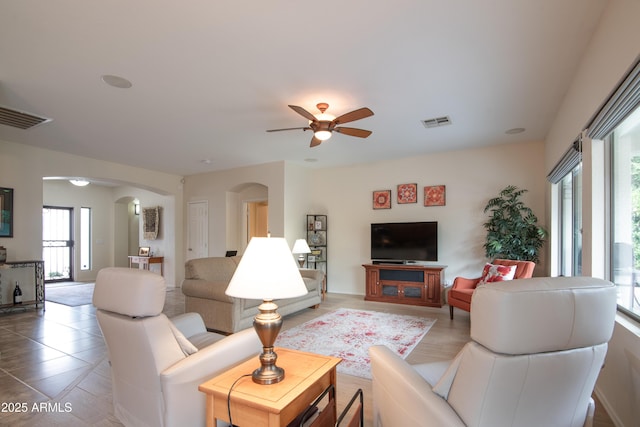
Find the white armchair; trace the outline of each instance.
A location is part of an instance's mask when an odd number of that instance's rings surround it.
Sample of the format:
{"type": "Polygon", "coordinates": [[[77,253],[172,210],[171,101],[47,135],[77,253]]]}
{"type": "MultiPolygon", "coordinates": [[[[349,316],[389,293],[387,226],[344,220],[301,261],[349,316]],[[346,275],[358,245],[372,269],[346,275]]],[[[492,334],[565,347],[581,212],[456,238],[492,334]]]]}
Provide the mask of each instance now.
{"type": "Polygon", "coordinates": [[[166,286],[163,278],[157,274],[142,270],[123,268],[105,268],[100,271],[97,277],[92,303],[97,307],[97,318],[107,346],[111,370],[114,409],[115,415],[125,426],[176,427],[206,425],[205,395],[197,390],[199,385],[227,368],[258,354],[261,348],[261,343],[253,329],[248,329],[227,337],[207,332],[200,316],[194,313],[180,315],[170,321],[162,312],[166,294],[166,286]]]}
{"type": "Polygon", "coordinates": [[[411,366],[384,346],[370,347],[372,369],[374,425],[378,427],[401,426],[519,426],[591,426],[595,406],[591,395],[606,354],[608,342],[613,331],[616,309],[616,289],[610,282],[586,277],[521,279],[518,283],[504,282],[483,285],[477,288],[472,301],[471,320],[471,342],[467,343],[453,361],[411,366]]]}

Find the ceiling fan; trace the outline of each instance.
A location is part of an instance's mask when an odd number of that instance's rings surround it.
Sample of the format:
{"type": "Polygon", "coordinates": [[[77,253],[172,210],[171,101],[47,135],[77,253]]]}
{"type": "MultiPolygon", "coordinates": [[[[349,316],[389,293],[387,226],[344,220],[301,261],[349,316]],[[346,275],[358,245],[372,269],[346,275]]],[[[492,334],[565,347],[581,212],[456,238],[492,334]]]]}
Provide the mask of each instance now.
{"type": "Polygon", "coordinates": [[[347,113],[337,117],[325,113],[329,106],[327,103],[319,103],[315,106],[320,110],[321,114],[314,115],[301,107],[293,105],[288,106],[302,116],[309,120],[309,125],[305,127],[275,129],[267,130],[267,132],[272,132],[294,130],[312,130],[314,133],[309,147],[314,147],[319,145],[332,136],[332,132],[336,132],[356,137],[365,138],[371,135],[372,131],[355,128],[338,126],[340,125],[372,116],[374,113],[368,108],[364,107],[347,113]]]}

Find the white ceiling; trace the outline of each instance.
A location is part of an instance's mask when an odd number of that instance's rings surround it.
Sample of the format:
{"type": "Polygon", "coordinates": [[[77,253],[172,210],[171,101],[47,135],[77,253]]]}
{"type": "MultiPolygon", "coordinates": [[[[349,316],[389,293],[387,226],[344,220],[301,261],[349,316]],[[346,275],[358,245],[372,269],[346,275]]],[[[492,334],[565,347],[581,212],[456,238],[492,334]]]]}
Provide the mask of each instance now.
{"type": "Polygon", "coordinates": [[[0,125],[0,139],[181,175],[283,160],[318,168],[505,143],[544,140],[607,0],[345,0],[305,1],[137,0],[71,1],[0,0],[0,104],[54,119],[28,131],[0,125]],[[374,131],[367,140],[338,134],[318,147],[309,149],[311,133],[299,131],[267,133],[265,129],[304,126],[307,121],[286,106],[294,103],[315,114],[317,102],[328,102],[331,114],[338,115],[366,105],[376,115],[347,125],[374,131]],[[129,90],[107,86],[100,78],[105,74],[123,76],[134,84],[129,90]],[[427,130],[421,120],[450,115],[453,125],[427,130]],[[524,127],[526,132],[508,136],[506,129],[524,127]]]}

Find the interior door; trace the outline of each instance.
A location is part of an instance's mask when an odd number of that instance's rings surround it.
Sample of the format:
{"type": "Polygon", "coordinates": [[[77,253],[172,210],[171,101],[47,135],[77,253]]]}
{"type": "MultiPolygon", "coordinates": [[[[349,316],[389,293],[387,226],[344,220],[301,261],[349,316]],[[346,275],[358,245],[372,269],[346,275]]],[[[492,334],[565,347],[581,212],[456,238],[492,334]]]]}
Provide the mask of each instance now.
{"type": "Polygon", "coordinates": [[[186,260],[208,257],[208,201],[201,201],[199,202],[189,202],[187,215],[188,217],[188,232],[187,253],[186,260]]]}

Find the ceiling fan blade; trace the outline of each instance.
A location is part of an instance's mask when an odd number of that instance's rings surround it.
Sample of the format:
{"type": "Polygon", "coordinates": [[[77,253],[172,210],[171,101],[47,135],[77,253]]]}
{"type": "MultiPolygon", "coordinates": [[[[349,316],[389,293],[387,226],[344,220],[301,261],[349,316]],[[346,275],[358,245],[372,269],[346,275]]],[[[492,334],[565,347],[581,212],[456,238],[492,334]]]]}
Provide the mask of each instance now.
{"type": "Polygon", "coordinates": [[[292,128],[288,128],[272,129],[266,130],[266,132],[277,132],[281,131],[298,130],[304,130],[302,131],[310,130],[312,129],[310,127],[296,127],[292,128]]]}
{"type": "Polygon", "coordinates": [[[333,129],[335,130],[334,131],[344,134],[357,137],[364,138],[365,138],[372,134],[372,131],[354,128],[348,127],[337,127],[333,129]]]}
{"type": "Polygon", "coordinates": [[[332,121],[337,124],[341,124],[353,121],[362,119],[374,115],[374,113],[368,108],[364,107],[341,115],[332,121]]]}
{"type": "Polygon", "coordinates": [[[311,140],[310,147],[314,147],[320,145],[322,142],[323,141],[319,139],[314,136],[311,140]]]}
{"type": "Polygon", "coordinates": [[[311,121],[316,121],[316,117],[303,108],[298,106],[292,105],[288,105],[289,107],[302,116],[306,118],[311,121]]]}

